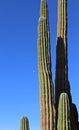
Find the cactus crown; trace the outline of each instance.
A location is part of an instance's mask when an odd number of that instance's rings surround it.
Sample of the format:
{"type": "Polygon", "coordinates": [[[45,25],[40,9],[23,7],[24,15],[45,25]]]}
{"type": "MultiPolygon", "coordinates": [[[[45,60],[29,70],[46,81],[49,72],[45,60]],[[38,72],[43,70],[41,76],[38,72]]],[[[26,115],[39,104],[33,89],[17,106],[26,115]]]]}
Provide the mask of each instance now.
{"type": "Polygon", "coordinates": [[[30,130],[29,127],[29,122],[27,117],[25,116],[23,116],[21,120],[21,123],[20,130],[30,130]]]}

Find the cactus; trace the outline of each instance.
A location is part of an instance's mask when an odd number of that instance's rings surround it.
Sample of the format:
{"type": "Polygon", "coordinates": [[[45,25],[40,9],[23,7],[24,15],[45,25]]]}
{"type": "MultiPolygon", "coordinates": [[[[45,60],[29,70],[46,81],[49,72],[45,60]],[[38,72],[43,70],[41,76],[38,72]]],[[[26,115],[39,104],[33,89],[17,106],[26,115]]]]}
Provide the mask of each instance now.
{"type": "Polygon", "coordinates": [[[70,87],[68,77],[68,50],[67,35],[67,22],[68,24],[67,17],[67,0],[58,0],[58,17],[57,30],[57,34],[56,49],[56,70],[55,74],[56,72],[55,81],[55,95],[56,111],[56,125],[57,127],[58,111],[58,107],[60,94],[63,93],[63,92],[68,94],[69,99],[70,101],[71,96],[70,91],[70,87]]]}
{"type": "Polygon", "coordinates": [[[69,99],[67,93],[61,93],[59,101],[58,110],[58,119],[57,130],[71,130],[70,117],[70,108],[69,99]]]}
{"type": "Polygon", "coordinates": [[[55,89],[56,95],[55,94],[56,106],[56,110],[58,107],[59,97],[62,92],[66,92],[69,93],[69,86],[67,86],[68,80],[68,55],[67,40],[67,21],[68,23],[67,18],[67,0],[58,0],[58,16],[57,31],[57,36],[56,51],[56,76],[55,83],[55,87],[56,91],[55,89]]]}
{"type": "Polygon", "coordinates": [[[71,106],[71,124],[72,128],[71,126],[72,130],[79,130],[78,127],[78,114],[77,110],[76,105],[72,103],[71,106]]]}
{"type": "Polygon", "coordinates": [[[49,30],[48,13],[48,9],[46,0],[41,0],[40,12],[40,16],[38,24],[38,64],[39,74],[40,90],[40,112],[41,130],[52,130],[53,127],[54,129],[54,118],[55,120],[54,115],[55,117],[54,112],[55,114],[54,102],[53,85],[52,80],[51,63],[50,46],[50,34],[49,30]]]}
{"type": "Polygon", "coordinates": [[[72,99],[70,91],[70,84],[68,78],[68,56],[67,31],[67,0],[58,0],[58,18],[57,35],[56,54],[56,69],[55,88],[55,108],[54,105],[54,88],[52,80],[51,58],[50,49],[50,34],[49,29],[48,12],[48,8],[46,0],[41,0],[40,13],[40,15],[38,25],[38,69],[40,88],[40,112],[41,130],[78,130],[77,128],[79,127],[78,118],[77,114],[78,114],[76,110],[72,104],[72,99]],[[74,110],[74,115],[73,113],[74,110]]]}
{"type": "Polygon", "coordinates": [[[78,128],[78,112],[75,104],[72,104],[72,109],[73,119],[77,128],[78,128]]]}
{"type": "Polygon", "coordinates": [[[30,130],[29,127],[29,122],[27,117],[23,116],[21,120],[20,130],[30,130]]]}

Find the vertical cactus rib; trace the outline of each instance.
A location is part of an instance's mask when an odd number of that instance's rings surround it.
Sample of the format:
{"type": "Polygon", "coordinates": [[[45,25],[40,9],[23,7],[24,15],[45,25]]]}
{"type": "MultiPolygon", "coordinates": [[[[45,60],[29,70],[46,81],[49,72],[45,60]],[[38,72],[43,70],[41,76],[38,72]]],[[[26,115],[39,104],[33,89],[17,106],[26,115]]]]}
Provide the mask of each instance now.
{"type": "Polygon", "coordinates": [[[27,117],[23,116],[21,120],[20,129],[21,130],[30,130],[29,126],[29,122],[27,117]]]}
{"type": "Polygon", "coordinates": [[[70,108],[69,99],[67,93],[62,93],[60,96],[58,108],[58,119],[57,130],[71,130],[70,117],[70,108]]]}

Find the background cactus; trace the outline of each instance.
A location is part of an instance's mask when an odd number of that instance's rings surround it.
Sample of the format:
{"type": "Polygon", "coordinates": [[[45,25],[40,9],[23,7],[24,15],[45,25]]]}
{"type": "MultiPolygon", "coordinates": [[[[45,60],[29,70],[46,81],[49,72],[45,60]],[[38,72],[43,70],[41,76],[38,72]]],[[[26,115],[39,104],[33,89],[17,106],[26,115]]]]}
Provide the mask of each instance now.
{"type": "Polygon", "coordinates": [[[79,130],[78,125],[78,114],[77,110],[76,105],[72,103],[71,106],[71,126],[72,130],[79,130]]]}
{"type": "Polygon", "coordinates": [[[57,130],[71,130],[70,117],[70,108],[69,99],[67,93],[61,93],[59,101],[58,110],[58,119],[57,130]]]}
{"type": "Polygon", "coordinates": [[[67,0],[58,0],[58,16],[57,31],[57,35],[56,50],[56,69],[55,84],[55,94],[56,92],[55,97],[56,105],[56,109],[58,108],[59,98],[61,93],[66,92],[68,95],[70,92],[69,87],[68,82],[69,84],[68,77],[68,50],[67,35],[67,26],[68,22],[67,17],[68,19],[67,14],[67,0]]]}
{"type": "Polygon", "coordinates": [[[27,117],[23,116],[21,120],[20,129],[21,130],[30,130],[29,127],[29,122],[27,117]]]}
{"type": "Polygon", "coordinates": [[[75,104],[72,104],[72,110],[73,118],[78,129],[78,112],[75,104]]]}

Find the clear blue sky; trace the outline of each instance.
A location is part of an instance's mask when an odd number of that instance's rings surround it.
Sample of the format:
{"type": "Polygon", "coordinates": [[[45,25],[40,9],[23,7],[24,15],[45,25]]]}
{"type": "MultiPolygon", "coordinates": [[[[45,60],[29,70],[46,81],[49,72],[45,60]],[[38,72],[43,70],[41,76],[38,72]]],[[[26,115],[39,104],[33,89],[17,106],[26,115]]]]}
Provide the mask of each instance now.
{"type": "MultiPolygon", "coordinates": [[[[20,128],[20,120],[21,116],[25,115],[28,116],[31,130],[40,130],[40,126],[39,107],[39,89],[38,80],[37,59],[37,30],[39,14],[40,4],[40,0],[0,0],[0,130],[19,130],[20,128]]],[[[71,86],[71,92],[72,94],[73,100],[76,104],[79,111],[79,0],[73,1],[68,0],[68,47],[69,69],[69,78],[71,86]]],[[[51,49],[52,57],[53,81],[54,83],[55,75],[55,57],[56,35],[57,13],[57,0],[48,0],[49,14],[50,31],[51,35],[51,49]]]]}

